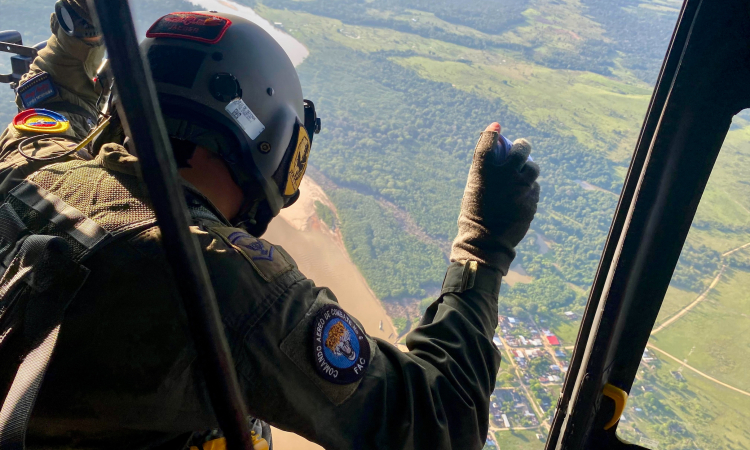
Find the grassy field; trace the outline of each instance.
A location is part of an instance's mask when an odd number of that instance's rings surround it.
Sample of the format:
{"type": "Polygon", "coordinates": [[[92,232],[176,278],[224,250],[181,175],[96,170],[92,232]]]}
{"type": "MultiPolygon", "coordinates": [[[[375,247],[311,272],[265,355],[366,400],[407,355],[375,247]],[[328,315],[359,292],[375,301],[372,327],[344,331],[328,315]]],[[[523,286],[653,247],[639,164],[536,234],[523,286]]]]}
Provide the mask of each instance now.
{"type": "Polygon", "coordinates": [[[673,286],[670,286],[663,301],[661,309],[656,323],[657,325],[671,317],[681,309],[689,304],[696,299],[697,295],[696,293],[680,289],[673,286]]]}
{"type": "Polygon", "coordinates": [[[396,58],[399,63],[418,72],[422,77],[453,84],[456,88],[489,97],[498,97],[507,102],[513,110],[535,126],[550,125],[563,134],[573,136],[616,161],[629,160],[652,91],[646,87],[633,86],[591,73],[551,69],[507,58],[505,63],[485,57],[471,63],[437,60],[426,57],[396,58]]]}
{"type": "MultiPolygon", "coordinates": [[[[579,329],[579,320],[571,320],[557,314],[545,315],[544,318],[548,322],[540,324],[547,328],[551,329],[556,335],[563,346],[570,346],[575,344],[579,329]]],[[[580,319],[582,311],[577,314],[580,319]]]]}
{"type": "MultiPolygon", "coordinates": [[[[722,280],[703,302],[698,305],[687,314],[652,338],[654,345],[680,359],[687,358],[690,365],[722,381],[738,388],[750,391],[750,334],[750,312],[747,307],[750,284],[750,272],[728,270],[722,280]]],[[[750,416],[750,397],[747,412],[750,416]]]]}
{"type": "Polygon", "coordinates": [[[750,242],[750,185],[747,180],[750,173],[750,122],[746,112],[735,118],[723,145],[697,212],[695,222],[700,225],[700,229],[692,228],[688,238],[721,252],[725,252],[744,244],[750,242]]]}
{"type": "Polygon", "coordinates": [[[536,434],[540,432],[536,430],[513,430],[509,431],[495,432],[496,440],[499,445],[500,450],[542,450],[544,447],[544,443],[537,438],[536,434]]]}
{"type": "Polygon", "coordinates": [[[750,447],[750,434],[744,426],[750,418],[750,399],[718,385],[687,369],[680,371],[686,381],[677,381],[672,374],[680,369],[680,364],[665,358],[661,358],[651,366],[642,366],[623,415],[627,419],[618,425],[618,433],[626,440],[653,448],[653,444],[648,439],[658,443],[658,449],[703,449],[708,448],[745,449],[750,447]],[[655,390],[651,393],[644,392],[643,387],[655,390]]]}
{"type": "Polygon", "coordinates": [[[415,71],[421,78],[450,83],[458,89],[489,98],[502,98],[514,112],[522,116],[533,125],[552,126],[558,131],[577,138],[588,147],[596,148],[615,161],[627,161],[632,151],[650,98],[651,88],[643,82],[625,82],[592,73],[569,70],[554,70],[528,61],[517,52],[503,49],[473,49],[442,41],[387,29],[344,25],[340,21],[297,12],[272,10],[263,7],[262,15],[282,23],[297,38],[313,46],[330,40],[354,50],[368,52],[401,52],[412,56],[405,57],[395,56],[391,60],[415,71]]]}

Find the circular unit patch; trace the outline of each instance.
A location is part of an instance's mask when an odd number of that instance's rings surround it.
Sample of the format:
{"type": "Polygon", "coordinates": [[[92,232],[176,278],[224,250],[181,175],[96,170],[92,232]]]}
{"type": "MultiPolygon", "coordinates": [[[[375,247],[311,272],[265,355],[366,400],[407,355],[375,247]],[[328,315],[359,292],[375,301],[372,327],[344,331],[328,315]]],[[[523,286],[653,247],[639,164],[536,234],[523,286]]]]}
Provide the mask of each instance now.
{"type": "Polygon", "coordinates": [[[68,130],[69,126],[69,122],[67,118],[60,114],[46,109],[28,109],[16,115],[13,121],[13,125],[17,130],[51,134],[55,134],[62,133],[68,130]]]}
{"type": "Polygon", "coordinates": [[[370,348],[369,343],[363,331],[346,312],[336,305],[328,305],[321,308],[315,317],[313,331],[313,348],[314,364],[318,372],[323,379],[336,384],[351,384],[361,379],[364,375],[369,364],[370,354],[370,348]]]}

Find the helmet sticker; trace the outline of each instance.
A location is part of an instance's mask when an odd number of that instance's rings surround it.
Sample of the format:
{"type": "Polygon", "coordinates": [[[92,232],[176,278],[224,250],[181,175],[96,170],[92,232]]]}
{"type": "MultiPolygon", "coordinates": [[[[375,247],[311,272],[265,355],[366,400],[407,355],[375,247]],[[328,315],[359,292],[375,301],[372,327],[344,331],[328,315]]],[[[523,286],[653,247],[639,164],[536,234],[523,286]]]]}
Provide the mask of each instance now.
{"type": "Polygon", "coordinates": [[[176,12],[164,16],[157,20],[149,29],[145,35],[149,38],[175,38],[186,39],[211,44],[216,44],[221,40],[225,33],[232,23],[229,19],[223,17],[200,13],[188,12],[176,12]]]}
{"type": "Polygon", "coordinates": [[[348,384],[361,380],[369,364],[370,354],[370,348],[369,343],[364,333],[357,323],[344,311],[336,305],[327,305],[320,309],[315,317],[313,329],[313,356],[318,373],[323,379],[336,384],[348,384]]]}
{"type": "Polygon", "coordinates": [[[65,116],[49,110],[43,109],[28,109],[16,115],[13,121],[13,125],[17,130],[22,131],[39,132],[49,134],[55,134],[62,133],[68,130],[69,126],[68,120],[65,116]]]}
{"type": "Polygon", "coordinates": [[[225,108],[227,112],[232,118],[252,140],[256,139],[261,132],[265,129],[265,127],[241,98],[238,98],[231,101],[225,108]]]}
{"type": "Polygon", "coordinates": [[[290,164],[284,195],[287,196],[293,195],[298,189],[307,167],[311,146],[309,135],[303,126],[298,126],[299,129],[296,149],[290,164]]]}

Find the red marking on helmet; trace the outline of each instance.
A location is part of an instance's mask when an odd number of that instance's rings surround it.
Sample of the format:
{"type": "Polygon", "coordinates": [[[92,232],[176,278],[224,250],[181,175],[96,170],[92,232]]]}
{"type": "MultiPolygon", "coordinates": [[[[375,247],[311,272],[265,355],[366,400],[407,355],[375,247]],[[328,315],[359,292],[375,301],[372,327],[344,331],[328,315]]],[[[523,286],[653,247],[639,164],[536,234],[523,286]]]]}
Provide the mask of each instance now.
{"type": "Polygon", "coordinates": [[[174,38],[191,40],[204,43],[213,44],[218,43],[223,37],[226,31],[232,24],[231,20],[226,18],[202,13],[188,12],[176,12],[164,16],[157,20],[149,29],[145,35],[149,38],[174,38]]]}

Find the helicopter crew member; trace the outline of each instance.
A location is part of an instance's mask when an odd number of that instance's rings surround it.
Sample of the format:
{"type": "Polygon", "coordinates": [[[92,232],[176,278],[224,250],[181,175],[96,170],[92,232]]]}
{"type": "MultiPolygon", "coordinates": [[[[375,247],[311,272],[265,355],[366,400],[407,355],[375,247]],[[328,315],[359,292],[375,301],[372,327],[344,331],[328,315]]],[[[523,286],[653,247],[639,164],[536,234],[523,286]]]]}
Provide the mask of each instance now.
{"type": "MultiPolygon", "coordinates": [[[[531,145],[520,139],[502,163],[495,156],[500,127],[496,122],[480,133],[461,206],[456,237],[440,295],[406,339],[408,353],[367,334],[358,321],[339,306],[333,292],[304,277],[284,249],[259,238],[271,219],[298,197],[314,134],[319,126],[312,103],[304,101],[296,71],[281,47],[259,27],[235,15],[202,12],[169,14],[155,22],[141,46],[150,63],[193,221],[191,230],[200,243],[215,291],[239,378],[251,415],[331,449],[480,449],[488,432],[489,403],[501,357],[493,342],[500,285],[533,218],[539,197],[538,166],[527,160],[531,145]]],[[[37,58],[26,81],[42,76],[40,96],[32,98],[0,138],[1,219],[15,225],[17,240],[50,233],[69,244],[78,271],[86,274],[66,308],[57,343],[28,426],[28,448],[183,448],[193,433],[216,426],[177,291],[161,247],[161,236],[139,173],[138,159],[119,142],[74,150],[91,132],[82,111],[60,104],[68,102],[96,114],[97,87],[90,81],[102,51],[98,44],[71,36],[53,16],[53,36],[37,58]]],[[[0,256],[7,275],[16,269],[15,247],[1,240],[0,256]]],[[[86,18],[85,2],[66,0],[65,7],[86,18]]],[[[0,385],[12,377],[0,363],[0,385]]]]}

